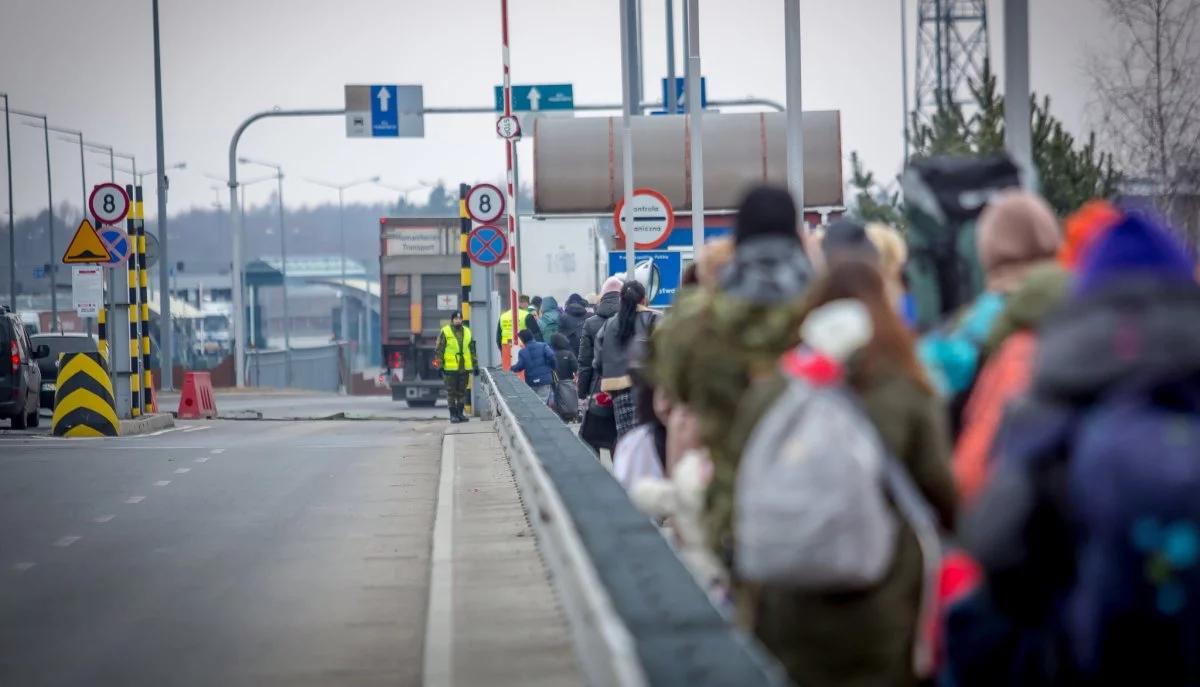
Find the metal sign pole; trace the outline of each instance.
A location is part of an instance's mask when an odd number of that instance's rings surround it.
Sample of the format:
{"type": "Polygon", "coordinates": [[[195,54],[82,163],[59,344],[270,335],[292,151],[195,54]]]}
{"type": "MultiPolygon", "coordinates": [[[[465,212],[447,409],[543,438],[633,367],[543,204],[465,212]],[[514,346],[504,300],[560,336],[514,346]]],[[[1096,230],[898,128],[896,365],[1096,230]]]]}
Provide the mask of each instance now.
{"type": "Polygon", "coordinates": [[[805,227],[804,214],[805,203],[804,192],[804,145],[802,107],[800,9],[800,0],[785,0],[785,54],[786,76],[787,126],[786,148],[787,152],[787,170],[788,186],[800,215],[800,226],[805,227]]]}
{"type": "Polygon", "coordinates": [[[639,103],[634,102],[636,91],[634,87],[634,67],[636,47],[633,43],[632,26],[633,19],[628,0],[621,0],[620,7],[623,101],[622,115],[623,211],[619,218],[625,238],[626,272],[626,282],[633,281],[635,272],[635,233],[633,229],[634,204],[633,149],[631,117],[633,108],[638,107],[639,103]]]}
{"type": "MultiPolygon", "coordinates": [[[[704,244],[705,223],[704,218],[703,132],[703,120],[699,26],[699,0],[688,0],[689,10],[687,15],[689,24],[687,28],[689,53],[687,57],[688,68],[686,84],[692,158],[692,209],[693,260],[698,259],[704,244]]],[[[634,264],[631,258],[628,264],[634,264]]]]}

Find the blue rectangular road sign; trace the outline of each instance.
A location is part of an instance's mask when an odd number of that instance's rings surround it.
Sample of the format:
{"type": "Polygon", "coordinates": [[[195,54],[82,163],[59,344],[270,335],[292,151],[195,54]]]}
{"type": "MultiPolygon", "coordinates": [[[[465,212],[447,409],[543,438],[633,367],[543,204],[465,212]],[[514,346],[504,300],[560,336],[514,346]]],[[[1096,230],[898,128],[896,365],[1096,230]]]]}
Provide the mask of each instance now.
{"type": "MultiPolygon", "coordinates": [[[[559,110],[574,110],[573,89],[573,84],[537,84],[535,85],[512,85],[512,111],[517,112],[529,112],[559,110]]],[[[502,86],[495,86],[494,91],[494,103],[496,112],[504,112],[504,98],[502,86]]]]}
{"type": "MultiPolygon", "coordinates": [[[[678,104],[677,109],[680,113],[687,113],[687,105],[685,93],[686,80],[682,77],[675,77],[674,82],[675,86],[674,91],[675,97],[678,104]]],[[[700,99],[702,108],[707,108],[708,102],[707,100],[706,77],[700,77],[700,88],[701,92],[700,99]]],[[[663,78],[661,81],[663,109],[666,110],[669,78],[663,78]]]]}
{"type": "MultiPolygon", "coordinates": [[[[654,251],[635,251],[635,277],[646,286],[649,305],[653,307],[670,306],[681,283],[683,267],[682,252],[654,250],[654,251]]],[[[624,251],[613,251],[609,253],[608,270],[610,276],[626,272],[626,257],[624,251]]]]}
{"type": "Polygon", "coordinates": [[[398,137],[399,130],[398,104],[396,100],[396,85],[370,85],[371,105],[371,124],[373,137],[398,137]]]}

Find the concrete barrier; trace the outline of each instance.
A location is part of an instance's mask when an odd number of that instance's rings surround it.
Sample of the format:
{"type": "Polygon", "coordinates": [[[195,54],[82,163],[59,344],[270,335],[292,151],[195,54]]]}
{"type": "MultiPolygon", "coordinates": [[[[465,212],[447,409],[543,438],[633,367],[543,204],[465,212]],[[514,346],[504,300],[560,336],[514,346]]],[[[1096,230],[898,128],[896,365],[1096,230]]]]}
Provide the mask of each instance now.
{"type": "Polygon", "coordinates": [[[482,375],[496,417],[495,421],[541,549],[563,602],[578,657],[590,684],[631,686],[790,685],[782,668],[749,636],[730,625],[714,607],[650,520],[634,508],[623,489],[578,438],[515,374],[488,369],[482,375]]]}

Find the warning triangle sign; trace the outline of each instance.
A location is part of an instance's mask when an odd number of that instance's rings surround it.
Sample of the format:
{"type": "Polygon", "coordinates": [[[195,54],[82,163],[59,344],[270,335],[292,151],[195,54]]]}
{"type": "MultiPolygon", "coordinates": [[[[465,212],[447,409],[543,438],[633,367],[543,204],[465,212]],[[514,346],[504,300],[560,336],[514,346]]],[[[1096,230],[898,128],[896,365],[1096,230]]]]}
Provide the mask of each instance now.
{"type": "Polygon", "coordinates": [[[85,218],[79,226],[73,238],[67,247],[62,259],[64,264],[103,264],[111,262],[107,248],[89,220],[85,218]]]}

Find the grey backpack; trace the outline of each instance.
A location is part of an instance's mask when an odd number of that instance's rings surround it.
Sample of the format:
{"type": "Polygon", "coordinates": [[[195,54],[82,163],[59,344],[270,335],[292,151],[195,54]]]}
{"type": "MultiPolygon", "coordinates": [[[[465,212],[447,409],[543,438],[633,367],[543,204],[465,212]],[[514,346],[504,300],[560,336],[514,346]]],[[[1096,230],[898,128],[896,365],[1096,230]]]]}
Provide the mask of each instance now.
{"type": "Polygon", "coordinates": [[[746,580],[820,592],[860,590],[879,583],[887,573],[894,558],[898,532],[897,511],[909,522],[920,540],[926,571],[935,573],[941,561],[935,521],[929,507],[904,469],[885,449],[871,421],[848,394],[837,387],[815,386],[804,380],[790,378],[787,389],[757,424],[742,454],[736,484],[735,533],[737,574],[746,580]]]}

